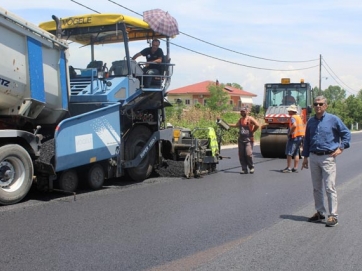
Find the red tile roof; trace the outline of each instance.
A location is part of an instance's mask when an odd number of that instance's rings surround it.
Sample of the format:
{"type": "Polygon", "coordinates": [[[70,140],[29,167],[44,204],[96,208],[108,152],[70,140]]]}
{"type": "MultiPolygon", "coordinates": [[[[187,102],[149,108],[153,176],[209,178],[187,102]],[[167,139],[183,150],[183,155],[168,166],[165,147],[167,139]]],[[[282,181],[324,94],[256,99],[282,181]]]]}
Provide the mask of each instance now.
{"type": "MultiPolygon", "coordinates": [[[[168,94],[190,94],[201,95],[205,95],[209,94],[209,92],[208,87],[212,84],[216,85],[214,81],[204,81],[195,84],[175,89],[168,91],[168,94]]],[[[226,91],[232,96],[245,96],[256,97],[257,95],[246,91],[229,86],[225,86],[224,89],[226,91]]]]}

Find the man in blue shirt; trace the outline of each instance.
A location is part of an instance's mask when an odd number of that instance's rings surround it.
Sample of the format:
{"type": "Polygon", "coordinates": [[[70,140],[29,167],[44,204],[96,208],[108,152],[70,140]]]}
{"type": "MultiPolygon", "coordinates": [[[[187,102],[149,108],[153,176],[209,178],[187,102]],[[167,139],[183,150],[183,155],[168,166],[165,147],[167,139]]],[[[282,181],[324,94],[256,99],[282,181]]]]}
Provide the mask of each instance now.
{"type": "Polygon", "coordinates": [[[311,177],[312,181],[316,212],[313,216],[308,219],[309,222],[319,222],[325,219],[326,210],[324,206],[324,197],[323,184],[324,186],[328,201],[329,216],[326,222],[326,226],[335,226],[338,224],[337,203],[337,194],[335,186],[336,174],[336,156],[340,155],[344,149],[350,148],[351,133],[338,116],[325,112],[327,108],[327,99],[323,96],[319,96],[314,99],[314,104],[315,116],[309,119],[306,128],[302,154],[304,157],[302,168],[308,168],[308,156],[310,161],[311,177]]]}

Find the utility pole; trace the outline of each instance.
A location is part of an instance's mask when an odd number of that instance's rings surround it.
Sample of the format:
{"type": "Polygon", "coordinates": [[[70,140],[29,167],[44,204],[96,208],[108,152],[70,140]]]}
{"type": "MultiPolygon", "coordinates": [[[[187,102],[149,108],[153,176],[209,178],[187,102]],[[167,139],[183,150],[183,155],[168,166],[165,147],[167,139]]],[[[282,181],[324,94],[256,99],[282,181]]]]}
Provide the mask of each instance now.
{"type": "Polygon", "coordinates": [[[322,64],[321,60],[322,58],[320,53],[319,69],[319,91],[321,91],[321,78],[322,80],[321,73],[321,64],[322,64]]]}

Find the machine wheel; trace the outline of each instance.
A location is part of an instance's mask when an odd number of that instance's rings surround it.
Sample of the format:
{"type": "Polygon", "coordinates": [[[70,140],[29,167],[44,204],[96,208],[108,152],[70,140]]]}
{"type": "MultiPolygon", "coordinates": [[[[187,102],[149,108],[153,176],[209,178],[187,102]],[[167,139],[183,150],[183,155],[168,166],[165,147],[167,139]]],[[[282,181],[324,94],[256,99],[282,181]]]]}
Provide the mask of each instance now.
{"type": "Polygon", "coordinates": [[[67,171],[63,171],[58,179],[58,183],[59,189],[65,191],[69,192],[73,192],[77,189],[78,185],[78,179],[77,172],[74,170],[65,170],[67,171]]]}
{"type": "Polygon", "coordinates": [[[32,184],[33,176],[34,172],[33,168],[33,164],[30,156],[26,150],[19,145],[11,144],[0,147],[0,204],[4,205],[16,203],[20,201],[26,196],[30,189],[32,184]]]}
{"type": "MultiPolygon", "coordinates": [[[[151,130],[144,126],[136,126],[130,133],[125,144],[125,160],[132,160],[138,155],[149,139],[152,134],[151,130]]],[[[135,181],[142,181],[149,177],[152,172],[155,159],[155,147],[153,146],[152,148],[137,167],[129,168],[127,170],[129,176],[135,181]]]]}
{"type": "Polygon", "coordinates": [[[288,139],[286,135],[284,134],[261,134],[260,144],[260,148],[262,156],[265,158],[285,158],[285,152],[286,144],[288,139]]]}
{"type": "Polygon", "coordinates": [[[100,189],[103,185],[105,177],[105,173],[103,167],[99,164],[93,164],[89,170],[88,169],[87,177],[86,181],[88,186],[89,187],[94,190],[96,190],[100,189]]]}

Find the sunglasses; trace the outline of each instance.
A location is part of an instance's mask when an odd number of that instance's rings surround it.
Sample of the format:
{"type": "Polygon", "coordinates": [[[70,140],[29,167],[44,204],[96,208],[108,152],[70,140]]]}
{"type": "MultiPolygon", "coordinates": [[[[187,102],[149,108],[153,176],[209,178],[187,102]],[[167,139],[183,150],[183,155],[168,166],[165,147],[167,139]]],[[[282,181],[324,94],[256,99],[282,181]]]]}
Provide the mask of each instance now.
{"type": "Polygon", "coordinates": [[[312,105],[317,106],[323,106],[325,104],[323,103],[315,103],[312,105]]]}

